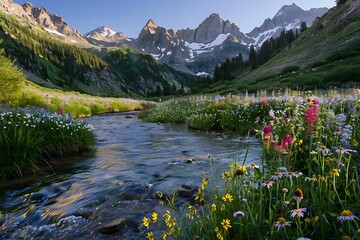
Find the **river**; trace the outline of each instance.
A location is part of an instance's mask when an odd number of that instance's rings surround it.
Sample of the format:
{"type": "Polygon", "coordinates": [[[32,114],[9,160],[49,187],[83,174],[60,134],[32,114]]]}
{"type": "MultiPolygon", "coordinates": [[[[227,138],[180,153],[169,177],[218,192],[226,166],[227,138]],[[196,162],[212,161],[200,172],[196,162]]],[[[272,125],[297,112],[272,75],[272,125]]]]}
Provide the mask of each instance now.
{"type": "Polygon", "coordinates": [[[144,123],[131,113],[124,114],[109,114],[91,117],[84,120],[96,129],[97,141],[93,152],[74,156],[65,159],[50,161],[55,173],[40,174],[16,181],[3,183],[0,189],[0,239],[144,239],[147,233],[141,226],[142,218],[150,213],[161,209],[156,193],[160,191],[169,195],[176,191],[180,193],[178,198],[185,203],[191,200],[190,194],[196,192],[196,186],[200,186],[202,178],[214,169],[219,174],[235,161],[242,162],[248,146],[249,150],[247,162],[259,162],[261,153],[260,146],[257,140],[251,137],[230,137],[216,133],[191,130],[185,124],[166,124],[144,123]],[[209,156],[213,159],[211,167],[209,156]]]}

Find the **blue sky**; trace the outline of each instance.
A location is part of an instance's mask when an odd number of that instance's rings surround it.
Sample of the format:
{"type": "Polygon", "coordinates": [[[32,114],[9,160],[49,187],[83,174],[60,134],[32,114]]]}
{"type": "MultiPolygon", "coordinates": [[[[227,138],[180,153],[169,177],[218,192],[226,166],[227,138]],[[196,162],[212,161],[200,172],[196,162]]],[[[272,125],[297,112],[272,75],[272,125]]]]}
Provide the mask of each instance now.
{"type": "Polygon", "coordinates": [[[145,24],[150,18],[159,26],[176,30],[187,28],[195,28],[207,17],[212,13],[219,13],[221,18],[235,23],[240,29],[244,33],[250,32],[253,28],[261,25],[266,18],[272,18],[280,9],[284,5],[296,4],[305,10],[316,7],[326,7],[330,8],[335,6],[335,0],[254,0],[250,1],[232,0],[100,0],[13,0],[19,4],[29,1],[37,7],[44,7],[51,13],[59,15],[63,17],[70,27],[75,28],[83,34],[96,28],[102,26],[106,26],[123,33],[130,37],[137,37],[145,24]]]}

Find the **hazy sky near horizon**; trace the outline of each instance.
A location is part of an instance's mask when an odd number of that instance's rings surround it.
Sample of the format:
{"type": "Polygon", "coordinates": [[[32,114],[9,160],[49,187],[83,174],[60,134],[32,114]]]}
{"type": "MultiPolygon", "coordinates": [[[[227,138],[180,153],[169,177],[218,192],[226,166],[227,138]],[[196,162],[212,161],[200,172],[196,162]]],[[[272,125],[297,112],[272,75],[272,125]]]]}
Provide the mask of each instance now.
{"type": "Polygon", "coordinates": [[[177,30],[187,28],[194,29],[212,13],[218,13],[222,19],[235,23],[243,33],[249,33],[253,28],[261,25],[266,18],[273,18],[283,5],[289,5],[294,3],[306,11],[311,8],[326,7],[330,8],[336,5],[334,0],[255,0],[247,2],[238,0],[103,0],[99,1],[95,0],[14,0],[15,3],[22,4],[26,2],[30,2],[37,7],[44,7],[48,12],[62,16],[71,28],[76,28],[82,34],[101,26],[106,26],[116,31],[122,32],[129,37],[136,38],[147,21],[151,19],[158,25],[167,29],[177,30]]]}

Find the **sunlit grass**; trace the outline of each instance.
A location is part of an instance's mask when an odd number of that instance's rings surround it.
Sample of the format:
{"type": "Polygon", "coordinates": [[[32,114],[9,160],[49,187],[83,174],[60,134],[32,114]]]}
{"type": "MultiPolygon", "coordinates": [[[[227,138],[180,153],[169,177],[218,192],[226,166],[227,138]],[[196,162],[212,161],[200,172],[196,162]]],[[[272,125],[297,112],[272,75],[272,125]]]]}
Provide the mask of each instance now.
{"type": "Polygon", "coordinates": [[[83,151],[89,151],[95,142],[95,137],[92,127],[81,121],[74,120],[71,115],[61,115],[45,109],[38,108],[12,109],[7,107],[0,110],[0,144],[1,148],[0,157],[0,180],[5,180],[11,178],[24,176],[26,174],[33,173],[49,165],[48,160],[54,157],[66,155],[83,151]]]}
{"type": "MultiPolygon", "coordinates": [[[[215,126],[221,129],[222,118],[225,114],[234,118],[234,124],[245,124],[242,122],[238,123],[240,116],[235,119],[237,114],[247,117],[247,121],[255,128],[249,130],[257,135],[262,144],[263,154],[261,162],[249,164],[250,159],[236,159],[230,164],[227,171],[215,175],[217,169],[212,169],[212,157],[209,163],[209,170],[198,189],[195,201],[186,205],[175,205],[175,197],[168,199],[167,212],[153,221],[146,222],[143,226],[147,228],[147,239],[173,238],[178,239],[356,239],[360,237],[360,212],[359,157],[359,121],[360,105],[358,91],[353,91],[351,95],[332,92],[322,96],[315,96],[309,93],[271,97],[259,96],[250,100],[231,97],[211,101],[207,100],[192,104],[185,119],[197,111],[210,108],[217,117],[215,125],[209,124],[211,130],[215,126]],[[235,105],[240,111],[233,113],[235,105]]],[[[208,117],[203,122],[213,122],[212,118],[203,114],[199,119],[208,117]]],[[[145,217],[149,218],[158,213],[149,213],[145,217]]]]}

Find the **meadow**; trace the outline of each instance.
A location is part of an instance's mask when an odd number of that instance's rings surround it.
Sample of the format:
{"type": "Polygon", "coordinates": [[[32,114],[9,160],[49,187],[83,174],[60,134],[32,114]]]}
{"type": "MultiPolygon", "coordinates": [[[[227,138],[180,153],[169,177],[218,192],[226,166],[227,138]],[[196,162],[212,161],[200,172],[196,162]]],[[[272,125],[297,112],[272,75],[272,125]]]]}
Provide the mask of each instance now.
{"type": "Polygon", "coordinates": [[[145,121],[164,122],[184,122],[191,128],[210,131],[214,130],[242,134],[255,134],[262,144],[263,155],[261,162],[254,162],[250,159],[235,159],[229,165],[228,171],[218,173],[212,166],[213,158],[209,156],[209,171],[204,176],[195,198],[189,205],[176,205],[176,195],[165,198],[159,192],[160,203],[164,207],[156,212],[146,213],[141,226],[147,231],[146,239],[306,239],[360,239],[360,192],[359,177],[360,163],[359,156],[360,128],[359,115],[360,107],[359,90],[353,89],[343,93],[337,91],[319,92],[299,92],[271,93],[261,92],[241,96],[211,97],[201,97],[171,101],[158,108],[143,112],[142,116],[145,121]]]}

